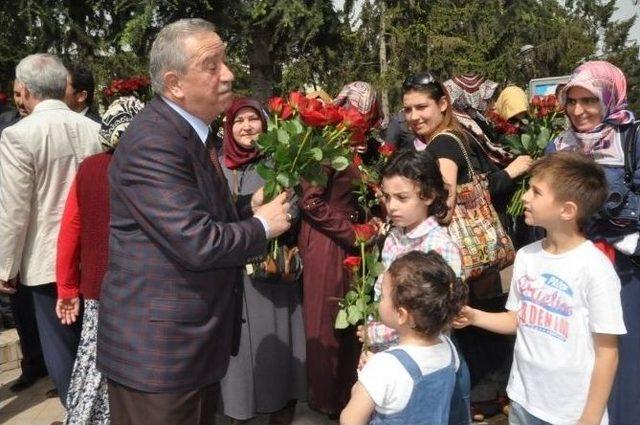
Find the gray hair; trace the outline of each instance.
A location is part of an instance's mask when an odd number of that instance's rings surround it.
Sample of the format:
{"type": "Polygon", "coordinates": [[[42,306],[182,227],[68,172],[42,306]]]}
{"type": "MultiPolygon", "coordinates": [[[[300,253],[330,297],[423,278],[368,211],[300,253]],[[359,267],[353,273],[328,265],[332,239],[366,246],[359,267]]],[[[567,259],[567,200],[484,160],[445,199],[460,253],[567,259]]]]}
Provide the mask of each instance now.
{"type": "Polygon", "coordinates": [[[189,63],[189,58],[185,51],[183,43],[184,39],[188,38],[200,33],[215,33],[216,29],[213,24],[205,20],[198,18],[182,19],[165,26],[158,34],[152,45],[150,53],[150,63],[149,67],[152,89],[155,94],[162,94],[164,90],[164,74],[168,71],[174,71],[180,74],[185,73],[189,63]]]}
{"type": "Polygon", "coordinates": [[[60,59],[53,55],[45,53],[38,53],[27,56],[20,61],[16,68],[16,79],[28,89],[33,97],[41,100],[52,99],[63,99],[65,94],[68,72],[60,59]]]}

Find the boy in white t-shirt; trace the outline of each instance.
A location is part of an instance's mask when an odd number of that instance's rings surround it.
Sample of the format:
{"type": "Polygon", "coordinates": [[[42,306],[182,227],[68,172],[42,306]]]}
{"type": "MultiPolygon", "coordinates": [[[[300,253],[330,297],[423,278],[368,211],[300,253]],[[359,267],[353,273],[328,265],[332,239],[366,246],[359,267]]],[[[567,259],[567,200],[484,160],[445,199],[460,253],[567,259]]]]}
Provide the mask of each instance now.
{"type": "Polygon", "coordinates": [[[627,333],[623,321],[620,296],[620,282],[610,261],[579,230],[601,206],[607,195],[607,185],[603,169],[591,160],[576,152],[559,152],[547,156],[535,163],[531,170],[530,188],[523,197],[525,221],[528,225],[544,227],[547,238],[519,249],[515,261],[512,282],[505,313],[489,313],[466,307],[454,323],[455,328],[473,325],[498,333],[517,335],[507,393],[512,401],[509,423],[513,425],[538,424],[608,424],[606,408],[618,361],[617,335],[627,333]]]}

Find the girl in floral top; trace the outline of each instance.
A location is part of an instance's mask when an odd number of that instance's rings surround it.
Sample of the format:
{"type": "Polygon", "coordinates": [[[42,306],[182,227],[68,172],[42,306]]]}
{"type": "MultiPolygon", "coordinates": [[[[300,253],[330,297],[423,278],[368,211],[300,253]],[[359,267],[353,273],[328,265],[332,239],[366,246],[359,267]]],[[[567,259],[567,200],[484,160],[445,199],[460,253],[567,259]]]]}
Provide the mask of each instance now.
{"type": "MultiPolygon", "coordinates": [[[[458,246],[452,241],[446,229],[439,224],[438,220],[446,215],[447,211],[446,201],[447,195],[439,168],[432,155],[426,151],[419,152],[406,150],[399,152],[392,157],[383,172],[382,189],[388,214],[394,226],[385,240],[381,258],[386,270],[398,256],[413,250],[425,252],[433,250],[439,253],[453,270],[457,277],[461,277],[461,259],[458,246]]],[[[394,331],[379,322],[371,322],[368,326],[369,340],[374,351],[380,351],[397,343],[397,337],[394,331]]],[[[381,282],[379,279],[375,286],[376,299],[380,298],[381,282]]]]}
{"type": "MultiPolygon", "coordinates": [[[[392,156],[383,172],[382,190],[388,215],[394,226],[386,238],[382,252],[382,261],[386,270],[396,258],[414,250],[425,252],[435,251],[442,256],[458,278],[462,277],[461,257],[458,246],[452,241],[446,229],[439,224],[439,220],[447,215],[447,194],[437,162],[428,151],[415,151],[403,150],[392,156]]],[[[468,395],[470,390],[466,363],[462,361],[458,372],[456,388],[452,402],[450,424],[469,423],[468,395]]],[[[370,321],[366,328],[372,351],[377,352],[398,344],[397,334],[394,330],[377,321],[370,321]]],[[[380,299],[381,285],[380,279],[375,286],[376,299],[380,299]]],[[[370,353],[364,353],[361,359],[361,365],[366,361],[370,353]]]]}

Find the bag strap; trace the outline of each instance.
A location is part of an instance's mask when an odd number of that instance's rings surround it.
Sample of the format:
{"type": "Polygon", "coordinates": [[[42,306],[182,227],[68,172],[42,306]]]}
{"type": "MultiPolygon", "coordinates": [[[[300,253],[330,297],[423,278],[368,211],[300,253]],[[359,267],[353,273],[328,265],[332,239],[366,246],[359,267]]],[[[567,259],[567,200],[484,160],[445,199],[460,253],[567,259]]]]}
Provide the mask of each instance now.
{"type": "Polygon", "coordinates": [[[440,135],[447,135],[451,137],[456,141],[462,152],[468,167],[468,173],[470,180],[473,180],[476,176],[475,170],[474,170],[472,165],[467,151],[462,141],[458,136],[451,132],[444,131],[437,134],[434,138],[440,135]]]}
{"type": "Polygon", "coordinates": [[[239,185],[237,169],[233,169],[232,172],[232,188],[231,193],[234,204],[237,202],[237,199],[239,195],[239,185]]]}
{"type": "Polygon", "coordinates": [[[633,179],[637,165],[636,152],[636,144],[639,136],[640,120],[638,120],[631,124],[624,132],[626,137],[624,141],[625,145],[624,165],[625,169],[624,180],[625,185],[631,190],[635,192],[635,186],[633,182],[633,179]]]}

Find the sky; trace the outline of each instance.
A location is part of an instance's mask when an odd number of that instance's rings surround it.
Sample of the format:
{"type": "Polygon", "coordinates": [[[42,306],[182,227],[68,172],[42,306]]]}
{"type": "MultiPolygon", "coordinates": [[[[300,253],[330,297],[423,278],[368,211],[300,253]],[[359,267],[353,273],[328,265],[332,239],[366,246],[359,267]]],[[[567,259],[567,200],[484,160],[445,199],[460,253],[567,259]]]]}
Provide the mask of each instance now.
{"type": "MultiPolygon", "coordinates": [[[[616,4],[618,9],[613,16],[614,19],[623,19],[630,18],[635,13],[637,16],[640,12],[640,1],[638,5],[635,5],[633,0],[617,0],[616,4]]],[[[634,26],[630,32],[630,38],[636,40],[640,45],[640,16],[638,16],[634,26]]]]}
{"type": "MultiPolygon", "coordinates": [[[[616,4],[618,9],[613,16],[614,20],[625,19],[631,17],[635,13],[636,15],[640,15],[640,1],[638,5],[634,5],[634,0],[617,0],[616,4]]],[[[638,16],[634,26],[630,32],[630,39],[635,39],[640,45],[640,16],[638,16]]],[[[337,7],[341,8],[344,4],[344,0],[333,0],[333,2],[337,7]]],[[[358,0],[357,3],[361,3],[361,0],[358,0]]]]}

